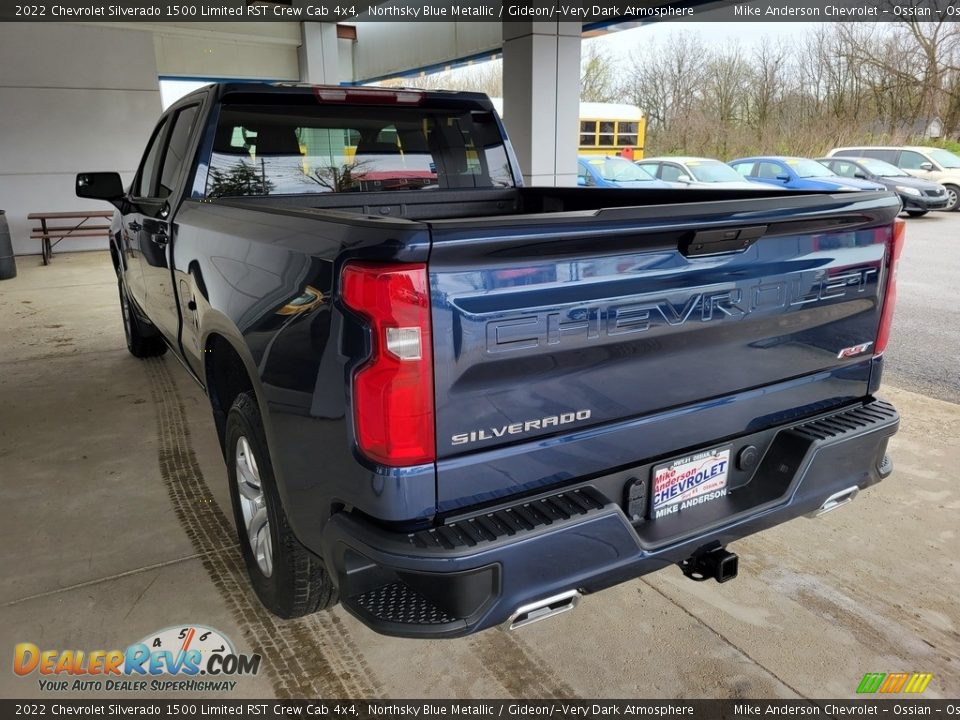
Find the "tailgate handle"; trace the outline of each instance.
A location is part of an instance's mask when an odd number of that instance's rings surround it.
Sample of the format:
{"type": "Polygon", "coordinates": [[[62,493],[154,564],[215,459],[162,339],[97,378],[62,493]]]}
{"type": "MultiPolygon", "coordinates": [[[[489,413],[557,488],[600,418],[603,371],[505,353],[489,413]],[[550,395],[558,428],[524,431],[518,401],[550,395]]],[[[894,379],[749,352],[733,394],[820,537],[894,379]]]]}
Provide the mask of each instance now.
{"type": "Polygon", "coordinates": [[[680,252],[687,257],[694,256],[713,255],[723,253],[743,251],[763,236],[766,232],[768,226],[764,225],[736,228],[727,228],[695,231],[692,235],[681,240],[679,247],[680,252]]]}

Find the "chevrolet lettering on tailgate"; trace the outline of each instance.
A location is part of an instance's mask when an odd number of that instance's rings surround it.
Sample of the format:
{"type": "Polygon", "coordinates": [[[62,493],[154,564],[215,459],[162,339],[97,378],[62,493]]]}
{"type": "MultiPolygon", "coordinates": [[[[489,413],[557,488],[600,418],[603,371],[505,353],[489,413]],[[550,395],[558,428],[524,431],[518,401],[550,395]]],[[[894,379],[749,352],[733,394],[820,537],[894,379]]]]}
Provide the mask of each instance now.
{"type": "Polygon", "coordinates": [[[804,289],[799,279],[763,282],[750,287],[697,293],[678,305],[667,298],[659,298],[648,301],[582,306],[560,311],[548,311],[540,314],[494,320],[487,324],[487,353],[507,352],[560,344],[563,340],[577,336],[589,340],[646,332],[658,326],[677,327],[693,321],[707,322],[725,319],[741,319],[756,311],[795,307],[863,293],[877,270],[872,267],[831,274],[822,273],[804,289]]]}

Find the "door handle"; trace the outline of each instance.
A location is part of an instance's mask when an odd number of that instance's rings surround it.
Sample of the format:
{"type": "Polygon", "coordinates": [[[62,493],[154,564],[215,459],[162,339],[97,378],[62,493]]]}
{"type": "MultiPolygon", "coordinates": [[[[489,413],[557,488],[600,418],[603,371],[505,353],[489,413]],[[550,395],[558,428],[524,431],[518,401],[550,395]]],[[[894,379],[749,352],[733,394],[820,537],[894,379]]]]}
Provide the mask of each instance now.
{"type": "Polygon", "coordinates": [[[168,235],[164,232],[159,232],[153,233],[150,236],[151,241],[160,246],[164,246],[168,243],[169,239],[168,235]]]}
{"type": "Polygon", "coordinates": [[[742,251],[763,237],[767,230],[767,225],[755,225],[757,226],[738,227],[698,231],[680,241],[679,250],[684,256],[689,257],[742,251]]]}
{"type": "Polygon", "coordinates": [[[140,232],[142,229],[142,225],[136,221],[133,221],[128,224],[128,229],[132,232],[140,232]]]}

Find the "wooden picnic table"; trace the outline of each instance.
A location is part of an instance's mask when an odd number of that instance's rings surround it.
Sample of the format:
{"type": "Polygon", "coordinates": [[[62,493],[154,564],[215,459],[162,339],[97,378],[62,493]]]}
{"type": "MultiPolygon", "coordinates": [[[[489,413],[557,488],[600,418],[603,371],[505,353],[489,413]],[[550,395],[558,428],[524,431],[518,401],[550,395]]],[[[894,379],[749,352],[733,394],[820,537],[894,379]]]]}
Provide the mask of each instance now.
{"type": "Polygon", "coordinates": [[[40,226],[32,228],[31,239],[40,239],[43,261],[43,265],[48,265],[53,255],[52,248],[67,237],[109,237],[110,224],[88,224],[89,221],[100,219],[112,219],[113,211],[69,211],[63,212],[31,213],[27,219],[40,221],[40,226]],[[48,221],[56,221],[61,220],[68,222],[54,226],[48,225],[48,221]]]}

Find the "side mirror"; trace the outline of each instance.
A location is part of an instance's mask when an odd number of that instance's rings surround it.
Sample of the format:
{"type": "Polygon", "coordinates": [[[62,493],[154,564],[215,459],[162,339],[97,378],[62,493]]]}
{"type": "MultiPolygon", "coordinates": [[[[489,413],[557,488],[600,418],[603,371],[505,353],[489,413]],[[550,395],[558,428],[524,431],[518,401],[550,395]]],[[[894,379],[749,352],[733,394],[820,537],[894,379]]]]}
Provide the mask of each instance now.
{"type": "Polygon", "coordinates": [[[925,162],[921,163],[920,168],[925,171],[931,171],[935,168],[934,167],[933,163],[929,162],[925,162]]]}
{"type": "Polygon", "coordinates": [[[790,176],[785,174],[780,174],[782,175],[777,175],[775,179],[782,182],[789,182],[790,178],[790,176]]]}
{"type": "Polygon", "coordinates": [[[677,181],[683,183],[692,183],[692,179],[689,175],[685,174],[682,174],[678,176],[677,181]]]}
{"type": "Polygon", "coordinates": [[[95,172],[91,173],[81,173],[76,176],[76,195],[81,198],[103,200],[113,203],[117,203],[124,197],[125,193],[120,175],[115,172],[95,172]]]}
{"type": "Polygon", "coordinates": [[[586,177],[582,176],[578,176],[577,179],[577,185],[582,187],[587,185],[586,177]]]}
{"type": "Polygon", "coordinates": [[[867,180],[869,179],[867,175],[865,173],[861,172],[856,172],[854,175],[855,178],[860,179],[867,180]]]}

